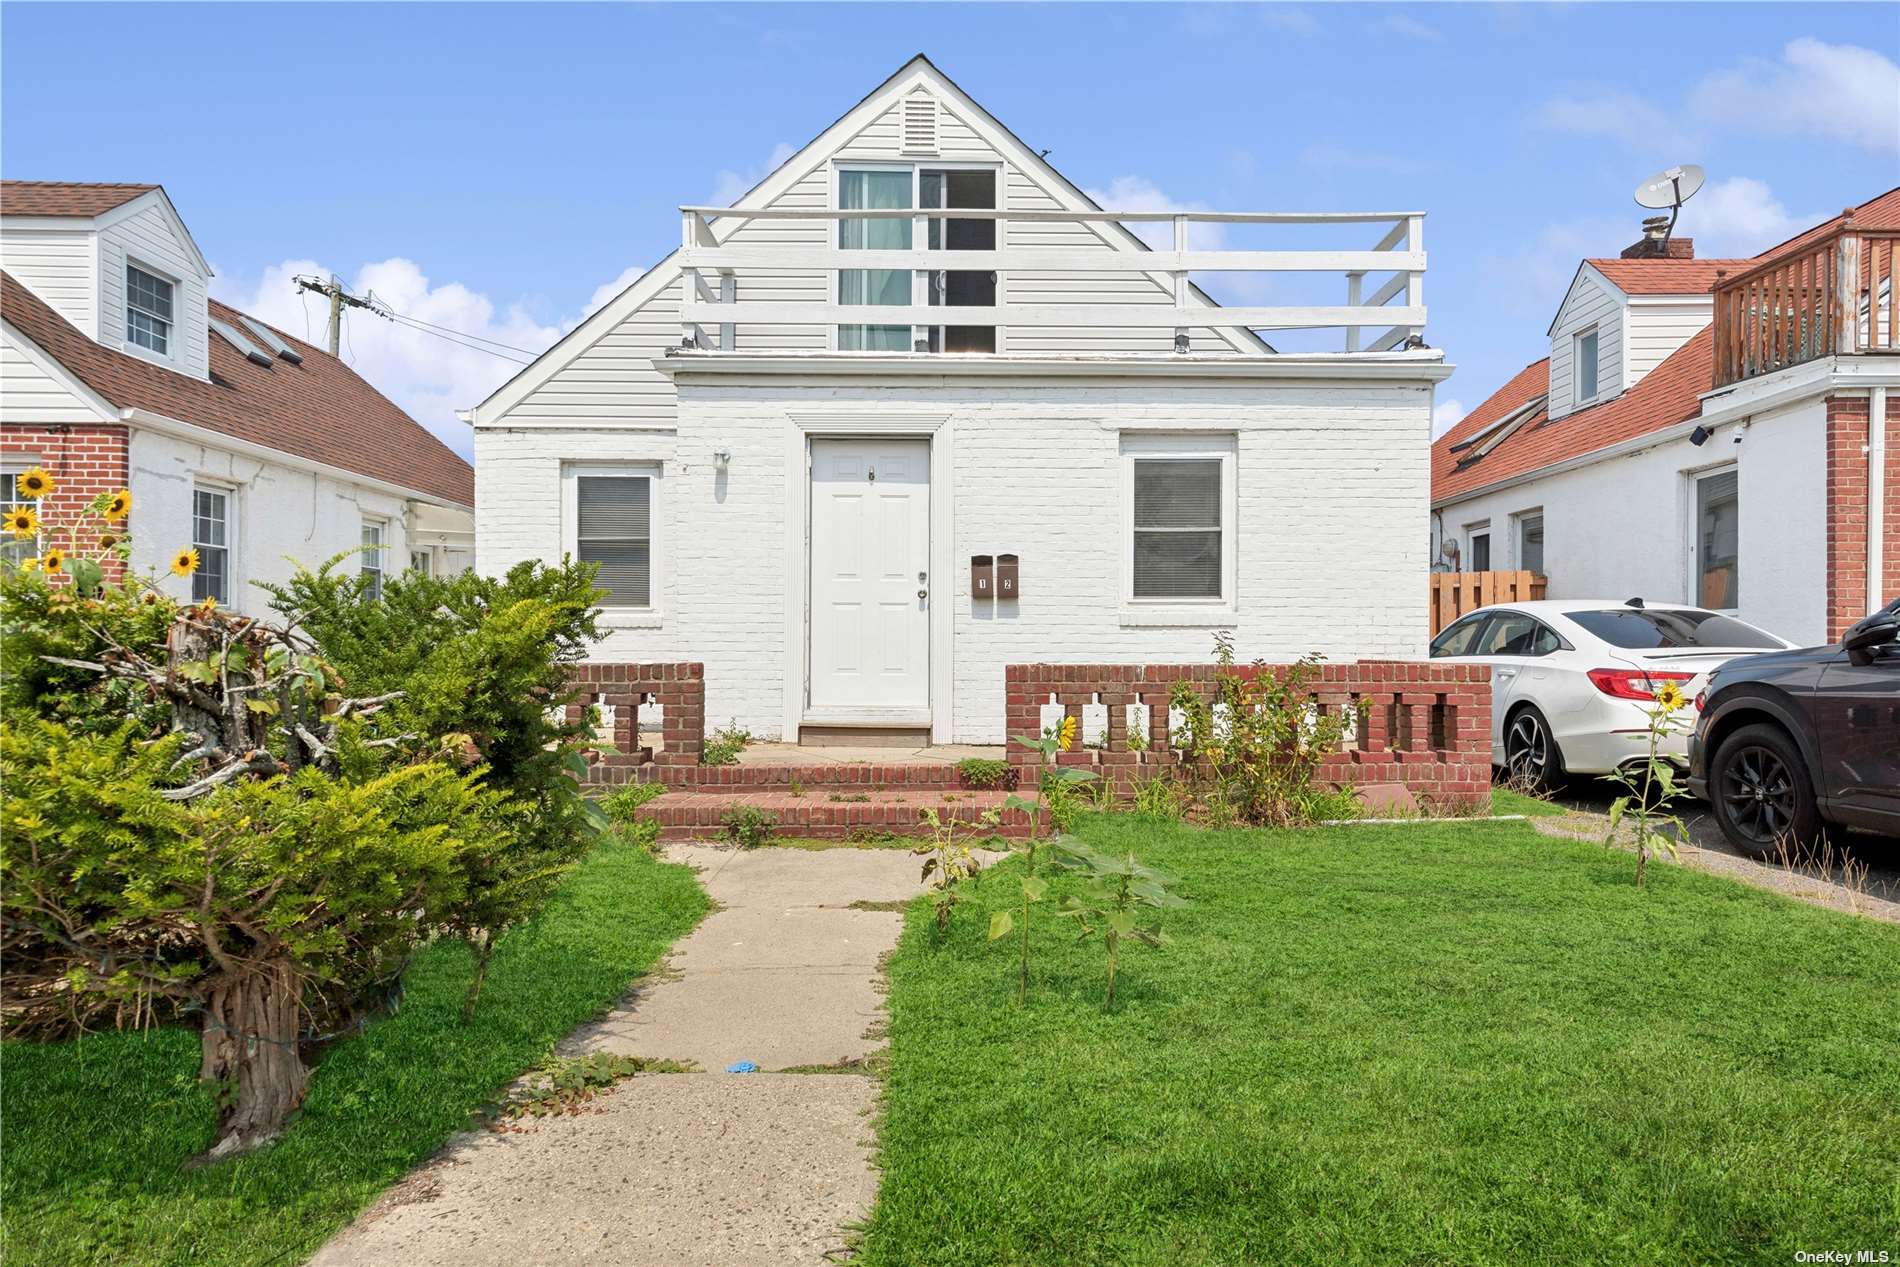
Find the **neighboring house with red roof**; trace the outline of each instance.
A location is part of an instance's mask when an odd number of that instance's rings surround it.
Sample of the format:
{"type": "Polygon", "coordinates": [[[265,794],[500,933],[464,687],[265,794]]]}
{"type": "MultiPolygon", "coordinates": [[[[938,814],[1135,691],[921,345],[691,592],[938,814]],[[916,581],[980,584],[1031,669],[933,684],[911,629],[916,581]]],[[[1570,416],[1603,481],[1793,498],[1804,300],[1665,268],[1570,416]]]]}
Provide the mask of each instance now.
{"type": "Polygon", "coordinates": [[[0,187],[0,492],[15,505],[14,475],[31,466],[45,467],[59,485],[45,509],[54,522],[65,520],[101,490],[132,489],[133,567],[177,594],[256,611],[264,602],[251,582],[286,580],[297,563],[315,566],[342,551],[367,545],[364,569],[376,575],[414,567],[456,571],[473,563],[473,472],[469,465],[334,356],[208,297],[211,270],[164,190],[156,185],[4,181],[0,187]],[[187,544],[198,547],[202,566],[189,581],[169,576],[164,563],[187,544]]]}
{"type": "Polygon", "coordinates": [[[1689,241],[1646,238],[1615,259],[1585,259],[1549,328],[1549,355],[1522,369],[1432,447],[1432,544],[1437,567],[1457,571],[1530,569],[1548,577],[1548,597],[1641,597],[1722,608],[1798,642],[1823,642],[1900,591],[1900,392],[1894,332],[1893,247],[1900,234],[1899,188],[1747,260],[1698,260],[1689,241]]]}

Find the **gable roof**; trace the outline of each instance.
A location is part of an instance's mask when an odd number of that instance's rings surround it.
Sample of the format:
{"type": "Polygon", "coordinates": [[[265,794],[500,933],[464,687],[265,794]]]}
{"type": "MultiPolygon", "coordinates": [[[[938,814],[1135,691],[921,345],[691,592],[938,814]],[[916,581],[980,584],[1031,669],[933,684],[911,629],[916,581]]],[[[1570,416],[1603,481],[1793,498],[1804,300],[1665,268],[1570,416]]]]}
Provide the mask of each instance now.
{"type": "MultiPolygon", "coordinates": [[[[1856,228],[1874,230],[1900,230],[1900,187],[1896,187],[1850,210],[1856,228]]],[[[1761,253],[1749,262],[1750,266],[1758,265],[1784,253],[1797,253],[1803,248],[1831,234],[1840,228],[1849,212],[1845,212],[1761,253]]]]}
{"type": "MultiPolygon", "coordinates": [[[[116,409],[139,409],[471,508],[474,503],[473,469],[467,463],[335,357],[258,320],[304,358],[300,366],[276,357],[269,366],[257,365],[221,337],[208,337],[211,380],[200,380],[102,345],[85,335],[12,276],[0,270],[0,317],[116,409]]],[[[245,315],[213,299],[209,305],[211,319],[239,326],[245,315]]]]}
{"type": "Polygon", "coordinates": [[[1610,400],[1551,420],[1545,413],[1532,417],[1489,452],[1457,451],[1458,446],[1535,397],[1548,392],[1548,358],[1527,367],[1432,446],[1432,503],[1437,506],[1501,481],[1540,470],[1559,461],[1601,450],[1695,417],[1700,411],[1700,395],[1708,389],[1713,369],[1713,328],[1706,326],[1629,390],[1610,400]]]}
{"type": "Polygon", "coordinates": [[[154,184],[88,183],[15,180],[0,181],[0,215],[93,218],[160,187],[154,184]]]}
{"type": "MultiPolygon", "coordinates": [[[[1056,199],[1080,210],[1104,210],[969,95],[925,55],[919,52],[729,205],[734,209],[762,205],[779,196],[815,165],[810,155],[826,156],[873,121],[870,117],[826,147],[826,140],[874,106],[882,110],[886,96],[894,100],[923,73],[955,109],[973,117],[964,121],[992,129],[1018,170],[1049,187],[1056,199]]],[[[470,414],[513,407],[660,291],[675,275],[670,265],[677,251],[672,251],[632,281],[622,291],[480,402],[470,414]]],[[[1153,249],[1119,223],[1099,222],[1087,226],[1129,250],[1146,251],[1153,249]]],[[[1268,354],[1275,349],[1251,330],[1237,333],[1246,350],[1268,354]]],[[[1213,309],[1220,306],[1197,285],[1190,284],[1191,297],[1213,309]]],[[[712,228],[717,236],[723,222],[716,219],[712,228]]]]}
{"type": "Polygon", "coordinates": [[[1753,265],[1748,259],[1609,259],[1593,258],[1584,260],[1627,295],[1697,295],[1709,293],[1718,271],[1735,273],[1753,265]]]}

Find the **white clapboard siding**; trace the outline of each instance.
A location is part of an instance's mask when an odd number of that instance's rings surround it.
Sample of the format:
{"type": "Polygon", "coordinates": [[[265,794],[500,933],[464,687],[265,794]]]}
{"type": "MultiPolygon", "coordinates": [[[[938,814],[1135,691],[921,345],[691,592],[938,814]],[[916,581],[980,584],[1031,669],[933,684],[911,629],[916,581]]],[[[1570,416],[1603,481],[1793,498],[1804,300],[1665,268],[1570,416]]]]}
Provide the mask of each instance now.
{"type": "Polygon", "coordinates": [[[1578,274],[1552,328],[1549,400],[1550,415],[1554,419],[1568,414],[1580,406],[1574,395],[1574,337],[1594,325],[1598,331],[1598,391],[1595,400],[1581,403],[1587,405],[1612,398],[1624,390],[1622,358],[1622,323],[1625,307],[1624,296],[1587,265],[1578,274]]]}
{"type": "Polygon", "coordinates": [[[154,193],[140,210],[99,229],[100,291],[100,343],[125,351],[125,270],[128,259],[175,282],[172,355],[168,363],[181,372],[197,378],[208,378],[208,315],[207,282],[189,245],[178,238],[173,222],[154,193]]]}
{"type": "Polygon", "coordinates": [[[5,422],[15,425],[34,426],[93,423],[101,419],[97,412],[42,369],[8,336],[0,339],[0,398],[4,398],[5,422]]]}
{"type": "Polygon", "coordinates": [[[86,335],[95,337],[97,316],[94,236],[89,227],[83,230],[6,229],[0,239],[0,266],[86,335]]]}
{"type": "Polygon", "coordinates": [[[628,316],[510,411],[508,420],[537,423],[584,422],[608,420],[650,424],[674,422],[675,394],[671,382],[653,367],[652,360],[679,343],[679,284],[677,278],[643,306],[628,316]]]}
{"type": "Polygon", "coordinates": [[[1624,389],[1633,388],[1649,372],[1712,321],[1712,300],[1706,296],[1667,299],[1632,298],[1625,311],[1627,362],[1624,371],[1624,389]]]}

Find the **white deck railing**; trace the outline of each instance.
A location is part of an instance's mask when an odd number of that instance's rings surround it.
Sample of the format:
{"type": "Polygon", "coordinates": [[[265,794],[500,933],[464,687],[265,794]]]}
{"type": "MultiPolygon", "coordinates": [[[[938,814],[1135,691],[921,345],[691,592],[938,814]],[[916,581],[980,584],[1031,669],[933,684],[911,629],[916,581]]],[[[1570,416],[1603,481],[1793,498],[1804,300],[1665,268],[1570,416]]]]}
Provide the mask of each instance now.
{"type": "Polygon", "coordinates": [[[681,322],[686,347],[717,347],[704,330],[750,324],[831,326],[835,325],[1172,328],[1180,350],[1193,327],[1254,330],[1343,329],[1345,351],[1388,351],[1421,334],[1427,317],[1421,289],[1427,261],[1422,242],[1423,215],[1411,212],[1293,213],[934,209],[734,208],[683,205],[681,322]],[[994,250],[860,249],[795,244],[726,245],[714,234],[713,221],[841,221],[851,219],[911,219],[914,241],[923,240],[928,220],[1093,223],[1171,222],[1173,250],[1010,245],[1001,231],[994,250]],[[1002,301],[992,306],[901,305],[736,301],[735,277],[749,269],[775,271],[862,269],[995,272],[1002,301]],[[1190,279],[1193,273],[1340,273],[1344,300],[1338,305],[1219,306],[1194,302],[1190,279]],[[1195,224],[1346,225],[1387,226],[1378,243],[1365,250],[1191,250],[1189,232],[1195,224]],[[1172,304],[1056,304],[1012,298],[1007,283],[1010,272],[1146,275],[1171,287],[1172,304]]]}

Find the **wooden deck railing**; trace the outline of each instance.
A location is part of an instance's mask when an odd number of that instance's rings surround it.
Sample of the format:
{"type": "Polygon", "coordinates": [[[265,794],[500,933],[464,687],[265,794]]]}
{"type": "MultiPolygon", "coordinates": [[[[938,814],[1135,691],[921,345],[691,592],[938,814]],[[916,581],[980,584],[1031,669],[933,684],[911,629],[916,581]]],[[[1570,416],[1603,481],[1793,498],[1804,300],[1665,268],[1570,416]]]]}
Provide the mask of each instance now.
{"type": "Polygon", "coordinates": [[[1446,626],[1468,611],[1496,603],[1541,600],[1546,595],[1547,578],[1530,570],[1445,573],[1431,573],[1429,579],[1430,636],[1435,637],[1446,626]]]}
{"type": "Polygon", "coordinates": [[[1731,277],[1720,274],[1713,290],[1714,387],[1719,387],[1826,356],[1899,351],[1900,295],[1894,286],[1895,252],[1900,230],[1857,230],[1850,219],[1830,235],[1731,277]]]}

